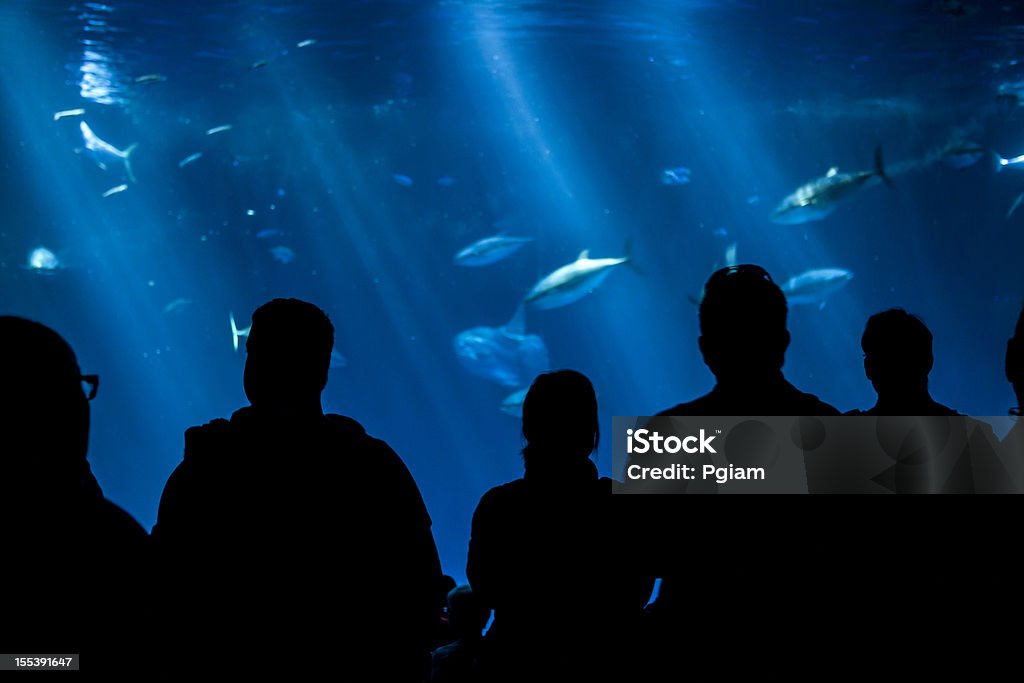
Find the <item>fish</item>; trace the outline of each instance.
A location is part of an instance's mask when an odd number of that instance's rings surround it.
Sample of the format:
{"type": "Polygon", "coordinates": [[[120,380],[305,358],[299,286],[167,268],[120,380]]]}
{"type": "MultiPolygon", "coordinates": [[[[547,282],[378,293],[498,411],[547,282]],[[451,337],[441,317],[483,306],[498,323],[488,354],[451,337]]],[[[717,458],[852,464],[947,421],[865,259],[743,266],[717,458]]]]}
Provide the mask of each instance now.
{"type": "Polygon", "coordinates": [[[55,112],[53,116],[53,120],[56,121],[66,117],[73,117],[80,116],[85,114],[85,108],[77,108],[75,109],[71,109],[55,112]]]}
{"type": "Polygon", "coordinates": [[[1007,159],[995,153],[994,157],[996,170],[998,171],[1005,167],[1014,166],[1023,162],[1024,162],[1024,155],[1022,155],[1007,159]]]}
{"type": "Polygon", "coordinates": [[[311,46],[317,43],[317,39],[306,39],[297,43],[296,46],[298,48],[302,48],[311,46]]]}
{"type": "Polygon", "coordinates": [[[334,369],[344,368],[347,367],[347,359],[339,352],[333,348],[330,355],[329,368],[334,369]]]}
{"type": "Polygon", "coordinates": [[[836,291],[847,284],[853,277],[853,273],[844,269],[829,268],[810,270],[789,279],[781,288],[790,305],[810,304],[817,305],[820,309],[824,308],[827,298],[836,291]]]}
{"type": "Polygon", "coordinates": [[[134,79],[136,84],[143,84],[145,85],[163,82],[167,80],[166,76],[162,74],[155,73],[151,74],[145,74],[134,79]]]}
{"type": "Polygon", "coordinates": [[[529,390],[529,387],[525,387],[508,395],[501,403],[499,409],[506,414],[518,418],[522,418],[522,411],[525,397],[529,390]]]}
{"type": "Polygon", "coordinates": [[[282,234],[280,230],[275,229],[271,228],[266,228],[268,229],[263,229],[257,232],[255,235],[257,239],[265,240],[282,234]]]}
{"type": "Polygon", "coordinates": [[[165,305],[163,309],[163,313],[168,314],[177,314],[182,312],[192,304],[192,300],[185,298],[178,298],[165,305]]]}
{"type": "Polygon", "coordinates": [[[392,178],[393,178],[395,182],[401,186],[405,187],[409,187],[413,186],[414,182],[412,178],[406,175],[400,174],[393,174],[392,178]]]}
{"type": "Polygon", "coordinates": [[[1009,209],[1005,217],[1006,220],[1009,220],[1018,207],[1019,207],[1024,199],[1024,193],[1022,193],[1017,196],[1012,204],[1009,209]]]}
{"type": "Polygon", "coordinates": [[[892,183],[884,168],[881,145],[875,149],[874,170],[851,173],[841,173],[833,166],[826,175],[806,183],[780,202],[770,218],[775,223],[794,225],[823,219],[834,211],[838,202],[852,194],[876,177],[891,187],[892,183]]]}
{"type": "Polygon", "coordinates": [[[261,59],[254,62],[249,67],[254,70],[262,68],[269,64],[269,60],[265,59],[261,59]]]}
{"type": "Polygon", "coordinates": [[[632,239],[627,239],[622,256],[617,258],[590,259],[588,250],[584,250],[575,261],[559,268],[539,281],[525,297],[524,302],[533,308],[542,310],[556,308],[573,303],[590,293],[602,283],[616,266],[626,264],[639,272],[632,260],[632,239]]]}
{"type": "Polygon", "coordinates": [[[283,264],[287,264],[293,261],[296,257],[295,252],[290,248],[286,246],[275,246],[270,249],[270,252],[274,259],[283,264]]]}
{"type": "Polygon", "coordinates": [[[234,127],[230,124],[223,124],[225,125],[220,125],[207,130],[205,134],[208,136],[223,132],[229,131],[234,127]]]}
{"type": "Polygon", "coordinates": [[[131,156],[138,145],[134,143],[124,150],[119,149],[95,135],[86,122],[82,120],[80,127],[85,144],[85,149],[101,168],[107,170],[109,164],[123,163],[127,176],[131,182],[136,182],[130,162],[131,156]]]}
{"type": "Polygon", "coordinates": [[[39,246],[30,251],[25,268],[41,274],[53,274],[63,266],[57,256],[49,249],[43,246],[39,246]]]}
{"type": "Polygon", "coordinates": [[[489,265],[501,261],[534,239],[529,237],[517,237],[501,234],[481,239],[462,249],[453,258],[455,265],[474,267],[489,265]]]}
{"type": "Polygon", "coordinates": [[[525,306],[520,303],[510,321],[501,327],[479,326],[460,332],[453,341],[455,355],[466,370],[476,376],[496,382],[506,387],[519,387],[531,383],[536,376],[550,369],[550,362],[547,348],[541,336],[525,333],[525,306]]]}
{"type": "Polygon", "coordinates": [[[128,184],[122,184],[111,188],[102,193],[101,197],[106,198],[111,196],[122,192],[128,189],[128,184]]]}
{"type": "Polygon", "coordinates": [[[183,168],[188,165],[202,158],[203,154],[202,152],[196,152],[182,159],[178,164],[179,168],[183,168]]]}
{"type": "Polygon", "coordinates": [[[243,329],[239,329],[233,316],[233,313],[229,312],[229,318],[232,336],[233,348],[237,353],[239,346],[239,339],[242,337],[248,337],[251,330],[252,325],[249,326],[243,329]]]}
{"type": "Polygon", "coordinates": [[[691,172],[689,168],[682,167],[664,169],[661,174],[661,183],[664,185],[680,185],[689,183],[691,179],[691,172]]]}
{"type": "Polygon", "coordinates": [[[946,165],[959,170],[963,170],[975,164],[988,153],[986,149],[976,144],[967,142],[968,143],[952,143],[941,151],[941,159],[946,165]]]}

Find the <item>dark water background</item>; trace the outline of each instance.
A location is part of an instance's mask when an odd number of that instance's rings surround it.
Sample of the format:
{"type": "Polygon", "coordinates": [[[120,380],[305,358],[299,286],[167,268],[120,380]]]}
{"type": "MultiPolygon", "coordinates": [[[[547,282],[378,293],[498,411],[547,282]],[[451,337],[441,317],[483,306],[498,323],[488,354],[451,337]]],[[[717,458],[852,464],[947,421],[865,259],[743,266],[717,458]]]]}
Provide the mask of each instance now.
{"type": "MultiPolygon", "coordinates": [[[[181,456],[183,430],[245,405],[241,377],[245,354],[232,350],[228,311],[245,326],[254,307],[278,295],[314,300],[332,316],[346,367],[332,369],[324,408],[354,416],[403,455],[423,491],[447,573],[462,576],[471,512],[483,491],[520,474],[518,422],[497,409],[510,390],[466,373],[452,353],[452,336],[472,326],[504,324],[529,286],[588,247],[593,256],[619,256],[629,235],[645,277],[620,268],[594,293],[572,306],[530,314],[527,327],[546,340],[554,367],[576,367],[594,379],[607,429],[614,414],[648,414],[708,390],[713,380],[698,356],[693,298],[729,243],[737,243],[739,261],[763,263],[780,281],[810,268],[842,267],[856,275],[824,308],[793,307],[788,378],[844,410],[871,405],[874,395],[861,369],[860,334],[868,314],[897,304],[921,315],[935,334],[934,397],[966,413],[1003,414],[1013,398],[1002,376],[1002,353],[1023,296],[1024,211],[1005,217],[1024,185],[1024,168],[995,173],[985,159],[963,171],[923,160],[952,139],[976,142],[1009,157],[1024,153],[1024,112],[1009,94],[1024,89],[1024,9],[1019,2],[903,2],[191,2],[110,2],[106,5],[7,0],[0,9],[0,200],[0,309],[51,324],[75,346],[84,372],[99,372],[103,383],[93,407],[90,461],[107,495],[151,527],[163,484],[181,456]],[[867,187],[822,221],[791,227],[767,219],[781,198],[835,164],[846,171],[867,169],[879,143],[894,173],[895,188],[867,187]],[[117,168],[105,172],[80,153],[79,116],[53,121],[54,112],[79,107],[96,134],[121,148],[138,142],[132,161],[138,182],[108,199],[100,194],[125,180],[117,168]],[[465,244],[502,230],[536,240],[503,262],[483,268],[458,268],[451,256],[465,244]],[[26,269],[28,251],[42,244],[65,265],[52,275],[26,269]],[[660,170],[678,165],[692,169],[690,184],[664,187],[660,170]],[[275,261],[274,246],[292,249],[294,261],[275,261]],[[162,74],[165,82],[135,83],[144,74],[162,74]],[[205,131],[223,123],[234,129],[208,137],[205,131]],[[204,157],[182,168],[178,162],[197,151],[204,157]]],[[[604,445],[597,460],[606,475],[611,461],[604,445]]]]}

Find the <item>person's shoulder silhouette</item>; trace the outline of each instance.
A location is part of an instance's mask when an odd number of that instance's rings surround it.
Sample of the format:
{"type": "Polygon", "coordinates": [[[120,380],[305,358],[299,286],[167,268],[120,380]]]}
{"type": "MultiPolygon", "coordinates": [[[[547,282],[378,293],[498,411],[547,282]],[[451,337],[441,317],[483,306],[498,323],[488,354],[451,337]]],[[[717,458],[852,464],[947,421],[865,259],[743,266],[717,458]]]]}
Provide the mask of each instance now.
{"type": "MultiPolygon", "coordinates": [[[[316,615],[331,608],[360,624],[346,642],[356,660],[389,650],[378,673],[402,681],[425,671],[431,638],[437,627],[442,601],[440,564],[431,531],[431,521],[415,481],[398,455],[383,441],[372,437],[352,418],[322,413],[321,394],[327,382],[334,332],[332,323],[318,306],[297,300],[276,299],[255,310],[246,346],[244,388],[251,405],[235,412],[229,420],[216,420],[185,432],[185,456],[166,484],[153,534],[159,557],[173,577],[175,601],[167,603],[169,628],[180,628],[187,615],[184,605],[232,625],[234,638],[250,637],[260,642],[324,642],[338,638],[332,629],[322,630],[316,615]],[[206,601],[216,593],[216,608],[206,601]]],[[[192,629],[186,638],[213,658],[221,629],[192,629]]]]}
{"type": "Polygon", "coordinates": [[[140,590],[146,567],[147,534],[127,512],[105,499],[87,461],[90,420],[89,401],[96,396],[99,377],[81,373],[74,351],[60,335],[40,323],[13,316],[0,316],[0,374],[4,386],[0,409],[0,532],[18,545],[6,556],[0,582],[5,596],[0,640],[14,652],[64,651],[81,653],[90,659],[89,669],[95,672],[133,666],[138,645],[132,636],[145,626],[140,590]]]}
{"type": "Polygon", "coordinates": [[[877,392],[878,398],[875,406],[865,411],[850,411],[849,415],[930,416],[958,416],[958,412],[933,400],[929,393],[928,378],[933,366],[933,340],[931,332],[921,319],[900,308],[893,308],[871,316],[866,324],[861,343],[864,354],[865,374],[877,392]]]}
{"type": "Polygon", "coordinates": [[[788,306],[783,292],[761,266],[747,264],[727,267],[716,271],[707,281],[699,308],[700,335],[698,342],[705,363],[716,378],[716,386],[709,394],[663,411],[660,416],[721,415],[837,415],[838,411],[815,396],[800,391],[784,378],[782,369],[790,338],[787,326],[788,306]]]}

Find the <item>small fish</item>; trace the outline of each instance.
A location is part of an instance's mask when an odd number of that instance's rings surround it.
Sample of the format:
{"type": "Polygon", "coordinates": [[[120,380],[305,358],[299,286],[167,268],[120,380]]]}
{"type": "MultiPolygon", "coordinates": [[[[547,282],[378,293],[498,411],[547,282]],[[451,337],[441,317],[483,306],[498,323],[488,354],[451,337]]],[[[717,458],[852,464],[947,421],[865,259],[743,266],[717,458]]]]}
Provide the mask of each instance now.
{"type": "Polygon", "coordinates": [[[188,165],[198,160],[203,156],[203,152],[197,152],[188,156],[178,162],[179,168],[183,168],[188,165]]]}
{"type": "Polygon", "coordinates": [[[677,167],[675,168],[668,168],[663,170],[661,176],[661,183],[666,186],[671,185],[681,185],[689,183],[691,179],[691,173],[690,169],[683,167],[677,167]]]}
{"type": "Polygon", "coordinates": [[[1024,200],[1024,193],[1020,193],[1015,199],[1008,211],[1005,217],[1006,220],[1009,220],[1014,213],[1024,200]]]}
{"type": "Polygon", "coordinates": [[[108,164],[123,163],[126,174],[131,182],[136,182],[132,169],[130,161],[132,155],[138,144],[133,144],[124,150],[120,150],[96,135],[85,121],[80,121],[80,127],[86,150],[101,169],[107,170],[108,164]]]}
{"type": "Polygon", "coordinates": [[[473,267],[493,264],[505,258],[533,240],[533,238],[508,236],[501,234],[479,240],[459,251],[453,258],[456,265],[473,267]]]}
{"type": "Polygon", "coordinates": [[[206,131],[206,136],[212,135],[223,132],[229,131],[234,127],[230,124],[225,124],[223,125],[217,126],[206,131]]]}
{"type": "Polygon", "coordinates": [[[154,73],[140,76],[135,79],[135,83],[147,85],[163,82],[167,80],[166,75],[154,73]]]}
{"type": "Polygon", "coordinates": [[[56,121],[66,117],[73,117],[80,116],[85,114],[85,108],[77,108],[75,109],[71,109],[55,112],[53,116],[53,120],[56,121]]]}
{"type": "Polygon", "coordinates": [[[192,300],[185,298],[178,298],[168,303],[163,309],[163,313],[168,314],[177,314],[183,312],[186,308],[192,304],[192,300]]]}
{"type": "Polygon", "coordinates": [[[401,186],[405,187],[409,187],[413,186],[414,182],[412,178],[406,175],[400,174],[393,174],[392,178],[393,178],[395,182],[401,186]]]}
{"type": "Polygon", "coordinates": [[[293,261],[296,257],[296,255],[292,249],[286,246],[275,246],[270,249],[270,253],[272,254],[273,258],[283,264],[287,264],[293,261]]]}
{"type": "Polygon", "coordinates": [[[232,335],[233,348],[237,353],[239,346],[239,339],[242,337],[248,337],[251,330],[251,325],[243,329],[239,329],[233,316],[233,313],[229,312],[229,318],[232,335]]]}
{"type": "Polygon", "coordinates": [[[445,175],[447,176],[442,176],[436,179],[435,184],[441,187],[449,187],[453,186],[456,182],[455,178],[445,175]]]}
{"type": "Polygon", "coordinates": [[[122,184],[111,188],[102,193],[101,197],[106,198],[111,196],[122,192],[128,189],[128,184],[122,184]]]}
{"type": "Polygon", "coordinates": [[[296,46],[298,48],[302,48],[311,46],[316,44],[317,40],[315,39],[306,39],[297,43],[296,46]]]}
{"type": "Polygon", "coordinates": [[[52,274],[58,269],[63,266],[55,254],[50,250],[42,246],[38,246],[29,253],[26,268],[42,274],[52,274]]]}
{"type": "Polygon", "coordinates": [[[344,368],[347,367],[347,359],[339,352],[335,349],[332,349],[330,356],[329,368],[334,369],[344,368]]]}
{"type": "Polygon", "coordinates": [[[280,230],[275,229],[271,228],[266,228],[268,229],[263,229],[257,232],[255,235],[257,239],[266,240],[278,236],[282,234],[280,230]]]}
{"type": "Polygon", "coordinates": [[[256,61],[251,64],[250,68],[254,70],[262,68],[269,64],[269,60],[265,59],[261,59],[256,61]]]}

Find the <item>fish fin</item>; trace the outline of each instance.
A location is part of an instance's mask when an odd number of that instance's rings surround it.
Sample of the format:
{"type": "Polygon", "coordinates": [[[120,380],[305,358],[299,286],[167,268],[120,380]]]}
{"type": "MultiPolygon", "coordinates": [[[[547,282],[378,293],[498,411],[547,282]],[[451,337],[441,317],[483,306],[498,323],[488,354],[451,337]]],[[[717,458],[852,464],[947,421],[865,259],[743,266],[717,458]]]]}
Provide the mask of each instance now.
{"type": "Polygon", "coordinates": [[[130,161],[132,154],[137,147],[139,143],[133,143],[125,150],[124,155],[125,153],[124,159],[125,167],[128,177],[133,184],[137,182],[132,169],[130,161]]]}
{"type": "Polygon", "coordinates": [[[874,155],[874,172],[890,187],[894,186],[891,179],[887,174],[884,167],[883,158],[882,146],[878,145],[875,150],[874,155]]]}
{"type": "Polygon", "coordinates": [[[589,249],[583,249],[585,250],[581,251],[579,255],[577,260],[581,260],[588,259],[589,257],[589,249]]]}
{"type": "Polygon", "coordinates": [[[525,324],[525,306],[522,301],[518,306],[513,316],[503,328],[509,334],[517,336],[524,336],[526,327],[525,324]]]}

